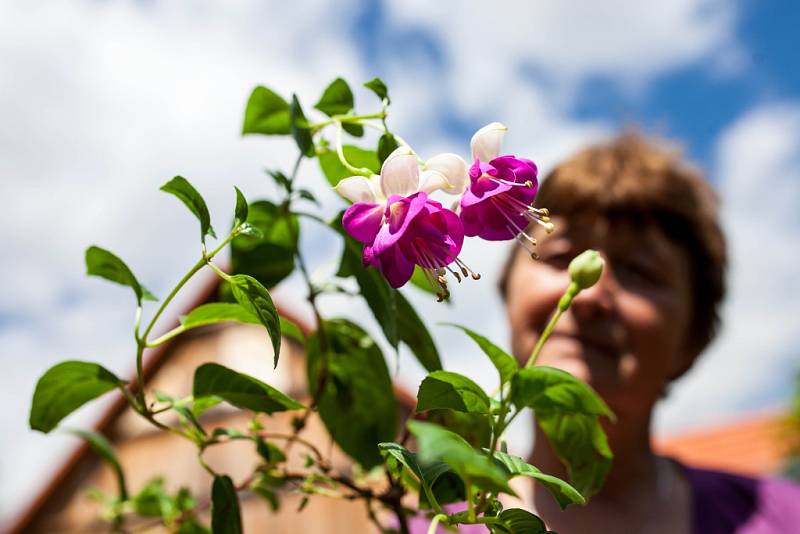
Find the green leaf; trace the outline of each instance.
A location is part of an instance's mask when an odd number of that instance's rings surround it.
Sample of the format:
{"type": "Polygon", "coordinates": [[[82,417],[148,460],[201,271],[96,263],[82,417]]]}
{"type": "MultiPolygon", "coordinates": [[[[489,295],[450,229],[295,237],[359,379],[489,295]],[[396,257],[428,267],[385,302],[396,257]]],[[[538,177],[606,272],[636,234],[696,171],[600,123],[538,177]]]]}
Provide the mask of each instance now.
{"type": "Polygon", "coordinates": [[[134,291],[136,295],[137,301],[140,305],[142,300],[149,300],[153,301],[158,300],[152,293],[142,286],[139,283],[131,271],[121,259],[109,251],[96,246],[90,246],[85,253],[85,261],[88,275],[98,276],[119,284],[131,287],[134,291]]]}
{"type": "Polygon", "coordinates": [[[253,377],[237,372],[218,364],[206,363],[197,368],[194,375],[193,396],[197,398],[208,396],[217,396],[239,408],[268,414],[290,410],[302,409],[303,405],[267,384],[253,377]]]}
{"type": "Polygon", "coordinates": [[[290,192],[292,188],[291,180],[282,172],[277,170],[267,170],[267,173],[272,177],[276,184],[283,188],[285,191],[290,192]]]}
{"type": "Polygon", "coordinates": [[[398,148],[398,143],[393,134],[386,132],[379,138],[377,152],[378,158],[381,164],[382,164],[394,150],[398,148]]]}
{"type": "Polygon", "coordinates": [[[291,125],[291,133],[301,153],[308,157],[313,157],[315,153],[314,144],[309,126],[297,96],[293,95],[291,104],[289,109],[291,125]]]}
{"type": "Polygon", "coordinates": [[[266,441],[259,437],[255,438],[257,454],[268,464],[274,464],[282,462],[286,460],[286,456],[282,450],[272,443],[266,441]]]}
{"type": "Polygon", "coordinates": [[[170,499],[166,492],[162,479],[158,478],[148,482],[132,499],[134,511],[139,515],[146,517],[163,517],[169,514],[171,506],[170,499]]]}
{"type": "Polygon", "coordinates": [[[506,383],[512,378],[519,368],[515,358],[493,343],[483,336],[463,326],[451,323],[444,324],[458,328],[465,332],[481,349],[489,358],[498,371],[500,378],[501,385],[506,383]]]}
{"type": "Polygon", "coordinates": [[[212,526],[212,532],[215,534],[242,534],[242,527],[239,503],[237,494],[231,478],[226,476],[215,476],[212,488],[212,500],[211,504],[212,526]]]}
{"type": "Polygon", "coordinates": [[[194,309],[187,315],[180,318],[181,324],[186,330],[210,324],[222,322],[233,321],[252,324],[261,324],[259,318],[241,305],[237,303],[211,303],[204,304],[194,309]]]}
{"type": "Polygon", "coordinates": [[[268,201],[258,201],[250,204],[247,223],[261,232],[261,236],[240,235],[233,240],[231,246],[231,259],[232,271],[237,274],[246,274],[253,277],[266,287],[270,288],[275,286],[294,271],[295,263],[295,256],[299,234],[299,223],[296,215],[289,213],[283,208],[268,201]]]}
{"type": "Polygon", "coordinates": [[[382,100],[385,100],[388,105],[390,101],[388,93],[388,89],[384,82],[380,78],[376,77],[362,85],[367,88],[371,90],[382,100]]]}
{"type": "Polygon", "coordinates": [[[128,493],[124,473],[111,444],[103,435],[97,432],[77,429],[73,429],[68,432],[87,441],[92,451],[99,455],[111,468],[114,472],[117,480],[120,501],[124,501],[128,499],[128,493]]]}
{"type": "MultiPolygon", "coordinates": [[[[318,153],[318,157],[321,169],[330,185],[334,187],[343,179],[354,175],[341,162],[336,151],[329,150],[318,153]]],[[[347,161],[354,167],[370,169],[373,173],[378,174],[380,173],[381,164],[375,151],[368,150],[352,145],[343,145],[343,152],[347,161]]]]}
{"type": "Polygon", "coordinates": [[[314,396],[320,386],[320,374],[324,373],[324,388],[319,395],[319,413],[331,436],[341,449],[368,470],[381,463],[381,456],[376,444],[394,439],[396,431],[396,403],[393,392],[391,379],[381,350],[362,328],[344,319],[336,319],[324,322],[325,341],[328,350],[324,355],[321,351],[322,338],[319,331],[310,336],[307,346],[309,392],[314,396]]]}
{"type": "Polygon", "coordinates": [[[608,445],[606,436],[598,420],[598,416],[575,413],[539,410],[536,414],[536,420],[563,464],[567,467],[568,477],[571,484],[587,499],[599,491],[611,466],[613,455],[608,445]]]}
{"type": "Polygon", "coordinates": [[[439,370],[431,373],[423,380],[418,391],[416,408],[417,412],[435,409],[448,409],[470,413],[489,413],[490,404],[488,396],[476,383],[467,377],[453,372],[439,370]]]}
{"type": "Polygon", "coordinates": [[[234,226],[237,226],[247,221],[248,215],[248,205],[247,201],[242,193],[238,188],[239,187],[234,186],[236,193],[236,202],[234,218],[234,226]]]}
{"type": "Polygon", "coordinates": [[[513,378],[511,384],[511,400],[518,408],[529,407],[535,410],[537,422],[546,435],[556,453],[567,468],[570,482],[583,496],[588,498],[599,490],[611,465],[612,454],[609,448],[605,434],[599,422],[599,416],[613,417],[613,413],[597,394],[586,384],[562,370],[541,366],[519,370],[513,378]]]}
{"type": "Polygon", "coordinates": [[[561,508],[564,509],[571,504],[586,504],[586,499],[577,490],[566,482],[554,476],[546,474],[534,466],[525,462],[522,458],[499,451],[495,451],[494,456],[497,461],[508,471],[511,477],[520,476],[526,476],[534,479],[540,482],[553,496],[557,501],[561,508]]]}
{"type": "MultiPolygon", "coordinates": [[[[377,446],[386,460],[394,459],[407,468],[415,475],[417,479],[429,486],[439,504],[464,501],[464,485],[459,477],[448,464],[440,461],[423,464],[419,462],[416,454],[395,443],[382,443],[377,446]]],[[[420,499],[421,507],[430,508],[425,492],[420,492],[420,499]]]]}
{"type": "Polygon", "coordinates": [[[491,440],[492,425],[491,416],[487,414],[461,412],[448,409],[428,410],[426,421],[436,423],[445,428],[457,434],[463,438],[472,446],[478,448],[484,448],[489,447],[491,440]]]}
{"type": "Polygon", "coordinates": [[[257,86],[250,95],[247,104],[242,132],[244,134],[264,134],[268,135],[281,134],[289,134],[291,130],[289,104],[281,97],[266,87],[257,86]]]}
{"type": "Polygon", "coordinates": [[[354,108],[354,99],[353,94],[349,86],[345,80],[341,78],[337,78],[326,88],[319,101],[315,104],[315,108],[329,116],[340,115],[344,115],[354,108]]]}
{"type": "Polygon", "coordinates": [[[180,176],[177,176],[162,186],[159,190],[172,194],[182,201],[187,207],[198,219],[201,225],[201,241],[207,235],[217,238],[210,222],[210,215],[206,204],[203,198],[197,190],[184,178],[180,176]]]}
{"type": "Polygon", "coordinates": [[[306,189],[300,189],[295,192],[299,198],[306,200],[315,204],[319,207],[321,207],[321,204],[314,194],[310,191],[306,189]]]}
{"type": "Polygon", "coordinates": [[[206,431],[200,423],[194,410],[190,410],[187,406],[189,400],[183,400],[169,395],[159,391],[154,391],[154,397],[160,402],[170,403],[171,407],[178,415],[181,425],[200,439],[206,437],[206,431]]]}
{"type": "Polygon", "coordinates": [[[278,364],[281,340],[281,333],[279,316],[268,291],[257,280],[250,276],[241,274],[231,276],[229,280],[234,298],[248,311],[257,316],[260,322],[267,330],[272,343],[274,354],[274,368],[278,364]]]}
{"type": "Polygon", "coordinates": [[[492,526],[493,532],[507,534],[546,534],[549,532],[544,523],[539,517],[523,509],[512,508],[501,512],[497,517],[502,521],[502,525],[494,524],[492,526]]]}
{"type": "Polygon", "coordinates": [[[544,366],[537,366],[519,370],[512,380],[510,397],[512,401],[518,408],[529,407],[536,411],[543,410],[557,410],[592,415],[613,417],[612,412],[605,403],[594,391],[591,387],[563,370],[544,366]]]}
{"type": "Polygon", "coordinates": [[[419,465],[415,454],[407,450],[406,448],[399,444],[391,442],[378,443],[378,448],[383,456],[386,458],[393,457],[412,472],[421,480],[423,479],[423,475],[422,470],[419,465]]]}
{"type": "Polygon", "coordinates": [[[349,122],[343,122],[342,125],[343,129],[349,134],[355,137],[362,137],[364,134],[364,127],[360,124],[349,122]]]}
{"type": "Polygon", "coordinates": [[[198,399],[193,399],[191,411],[196,418],[199,417],[208,410],[221,403],[223,399],[217,396],[208,396],[206,397],[202,397],[198,399]]]}
{"type": "Polygon", "coordinates": [[[124,384],[119,378],[98,364],[79,361],[66,361],[51,367],[38,381],[34,393],[29,420],[30,428],[46,433],[50,432],[62,419],[89,401],[94,399],[115,388],[124,384]]]}
{"type": "MultiPolygon", "coordinates": [[[[338,275],[340,276],[344,273],[355,276],[362,295],[367,303],[390,344],[396,349],[399,340],[398,327],[397,302],[398,292],[391,287],[380,272],[372,268],[365,268],[361,261],[361,244],[347,234],[344,230],[341,222],[342,218],[340,213],[331,223],[331,227],[341,234],[344,241],[341,263],[338,275]]],[[[407,316],[404,320],[413,325],[413,318],[407,316]]],[[[411,341],[411,332],[406,332],[405,336],[411,341]]]]}
{"type": "Polygon", "coordinates": [[[406,344],[423,367],[428,371],[434,371],[442,368],[441,360],[433,339],[426,326],[407,299],[399,291],[395,291],[395,298],[397,331],[399,340],[406,344]]]}
{"type": "Polygon", "coordinates": [[[456,434],[443,428],[436,424],[413,420],[406,423],[409,429],[416,437],[419,450],[418,457],[421,462],[429,463],[438,461],[442,461],[450,465],[457,474],[465,481],[469,480],[482,489],[491,491],[504,492],[512,495],[516,495],[508,485],[509,474],[484,455],[475,450],[462,438],[456,434]]]}

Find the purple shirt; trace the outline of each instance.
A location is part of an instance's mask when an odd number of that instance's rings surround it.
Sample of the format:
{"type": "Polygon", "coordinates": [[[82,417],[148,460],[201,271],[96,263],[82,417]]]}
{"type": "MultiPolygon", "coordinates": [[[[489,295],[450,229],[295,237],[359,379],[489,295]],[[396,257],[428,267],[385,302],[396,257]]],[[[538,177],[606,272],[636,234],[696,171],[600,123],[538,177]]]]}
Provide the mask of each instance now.
{"type": "Polygon", "coordinates": [[[700,469],[682,466],[692,489],[692,521],[694,534],[779,534],[800,533],[800,486],[792,482],[775,478],[757,479],[723,472],[700,469]]]}
{"type": "MultiPolygon", "coordinates": [[[[800,485],[789,481],[775,478],[758,479],[724,472],[693,468],[679,464],[683,469],[691,488],[692,498],[692,534],[800,534],[800,485]]],[[[429,523],[425,518],[414,518],[410,522],[410,534],[426,534],[429,523]]],[[[483,525],[461,525],[459,531],[463,534],[484,534],[489,531],[483,525]]],[[[465,508],[463,504],[445,507],[449,513],[465,508]]],[[[436,533],[447,533],[440,526],[436,533]]]]}

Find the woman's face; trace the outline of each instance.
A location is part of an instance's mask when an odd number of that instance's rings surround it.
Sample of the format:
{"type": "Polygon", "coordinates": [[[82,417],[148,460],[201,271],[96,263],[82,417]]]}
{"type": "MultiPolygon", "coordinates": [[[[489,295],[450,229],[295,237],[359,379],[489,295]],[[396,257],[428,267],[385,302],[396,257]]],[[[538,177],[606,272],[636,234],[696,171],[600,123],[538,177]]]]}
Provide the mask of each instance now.
{"type": "Polygon", "coordinates": [[[539,233],[537,251],[541,259],[535,261],[521,251],[517,253],[510,272],[507,289],[507,310],[510,318],[513,350],[519,361],[526,361],[570,280],[567,267],[573,257],[588,248],[598,249],[606,261],[603,275],[595,286],[580,293],[562,316],[537,360],[537,365],[547,365],[565,370],[592,385],[619,416],[636,415],[647,416],[669,381],[688,367],[694,355],[687,351],[692,301],[689,258],[684,250],[666,237],[657,226],[623,222],[611,223],[602,219],[584,217],[567,220],[553,218],[557,230],[551,235],[539,233]]]}

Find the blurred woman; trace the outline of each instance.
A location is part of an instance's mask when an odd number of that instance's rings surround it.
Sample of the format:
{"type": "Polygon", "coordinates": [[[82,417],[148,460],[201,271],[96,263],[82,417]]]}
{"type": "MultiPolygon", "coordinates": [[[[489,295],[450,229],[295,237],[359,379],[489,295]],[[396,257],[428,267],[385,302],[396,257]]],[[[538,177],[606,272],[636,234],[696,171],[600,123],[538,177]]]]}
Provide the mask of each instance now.
{"type": "MultiPolygon", "coordinates": [[[[570,309],[563,315],[536,363],[561,368],[589,383],[603,397],[618,417],[618,423],[605,426],[615,459],[603,489],[585,506],[573,506],[562,512],[546,492],[535,486],[526,505],[543,518],[550,529],[563,534],[581,533],[758,534],[800,532],[800,488],[785,481],[756,479],[688,467],[652,452],[650,431],[653,409],[672,381],[685,374],[714,337],[719,325],[719,307],[725,293],[726,247],[718,220],[715,195],[700,173],[681,160],[679,152],[635,134],[626,134],[608,143],[585,150],[558,166],[542,183],[536,204],[549,209],[557,229],[549,235],[537,227],[532,230],[538,241],[536,262],[520,247],[509,258],[501,283],[511,327],[513,352],[522,363],[526,360],[570,279],[566,267],[573,257],[587,248],[599,249],[607,264],[599,283],[576,296],[570,309]]],[[[538,427],[531,462],[546,472],[566,477],[565,471],[538,427]]]]}

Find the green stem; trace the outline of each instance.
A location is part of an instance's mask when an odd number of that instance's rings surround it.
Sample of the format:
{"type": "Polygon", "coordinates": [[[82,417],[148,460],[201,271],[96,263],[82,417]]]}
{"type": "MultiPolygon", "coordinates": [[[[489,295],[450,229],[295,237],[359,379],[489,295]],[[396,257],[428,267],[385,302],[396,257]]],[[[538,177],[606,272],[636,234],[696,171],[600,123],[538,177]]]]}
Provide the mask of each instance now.
{"type": "Polygon", "coordinates": [[[439,513],[433,517],[427,532],[427,534],[435,534],[438,526],[441,520],[449,518],[446,514],[439,513]]]}
{"type": "MultiPolygon", "coordinates": [[[[136,361],[138,388],[137,396],[141,405],[142,415],[148,414],[144,390],[143,356],[144,350],[148,345],[147,338],[161,315],[183,286],[219,252],[238,235],[238,226],[228,236],[223,242],[210,253],[205,253],[205,245],[203,245],[203,257],[196,263],[190,269],[181,279],[164,300],[159,307],[141,336],[137,336],[137,348],[136,361]]],[[[167,428],[165,425],[160,426],[167,428]]]]}
{"type": "Polygon", "coordinates": [[[158,338],[152,341],[146,343],[145,348],[152,348],[162,344],[179,335],[187,330],[183,325],[179,325],[179,326],[169,331],[158,338]]]}
{"type": "MultiPolygon", "coordinates": [[[[365,120],[378,119],[383,120],[386,115],[386,111],[376,112],[377,113],[358,115],[335,115],[328,120],[318,123],[310,125],[309,129],[314,133],[328,126],[337,122],[346,123],[355,123],[362,124],[361,121],[365,120]]],[[[362,123],[365,125],[370,123],[362,123]]]]}
{"type": "Polygon", "coordinates": [[[336,128],[335,144],[338,157],[343,166],[349,171],[355,175],[359,175],[367,177],[371,177],[374,173],[371,169],[355,167],[348,162],[344,154],[342,140],[342,133],[343,129],[341,121],[335,120],[336,128]]]}
{"type": "Polygon", "coordinates": [[[438,502],[438,501],[432,491],[432,488],[424,481],[420,478],[420,485],[421,485],[430,505],[433,510],[439,514],[444,514],[443,510],[438,502]]]}
{"type": "Polygon", "coordinates": [[[535,363],[544,344],[552,333],[555,326],[561,316],[569,307],[573,299],[581,291],[575,282],[571,282],[564,294],[559,301],[558,308],[540,336],[528,360],[525,365],[525,368],[532,367],[535,363]]]}

